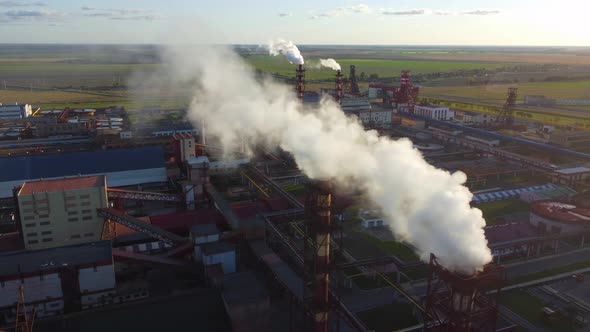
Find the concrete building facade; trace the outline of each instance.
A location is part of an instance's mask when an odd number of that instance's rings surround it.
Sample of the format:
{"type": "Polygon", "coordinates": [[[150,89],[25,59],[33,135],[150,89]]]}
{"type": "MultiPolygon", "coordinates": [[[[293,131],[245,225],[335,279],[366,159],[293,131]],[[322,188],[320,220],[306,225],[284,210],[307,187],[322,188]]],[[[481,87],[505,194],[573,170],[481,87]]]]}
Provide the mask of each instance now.
{"type": "Polygon", "coordinates": [[[590,178],[590,168],[586,167],[573,167],[571,168],[560,169],[553,172],[552,177],[552,182],[556,184],[565,185],[574,188],[577,182],[587,183],[590,178]]]}
{"type": "Polygon", "coordinates": [[[27,118],[32,115],[32,105],[26,104],[4,105],[0,104],[0,121],[6,121],[17,120],[27,118]]]}
{"type": "Polygon", "coordinates": [[[104,221],[97,213],[97,209],[107,207],[108,202],[105,176],[90,176],[86,177],[34,181],[25,183],[18,193],[18,201],[21,229],[26,249],[31,250],[43,249],[91,242],[100,240],[104,221]]]}
{"type": "Polygon", "coordinates": [[[12,252],[0,254],[0,313],[5,322],[14,322],[16,315],[16,305],[19,300],[19,289],[22,285],[25,295],[27,312],[35,307],[36,317],[45,317],[86,308],[107,302],[116,292],[116,282],[110,241],[100,241],[92,243],[43,250],[12,252]]]}
{"type": "Polygon", "coordinates": [[[455,113],[447,107],[429,106],[422,106],[416,105],[414,108],[414,114],[425,118],[438,120],[447,121],[452,120],[455,113]]]}

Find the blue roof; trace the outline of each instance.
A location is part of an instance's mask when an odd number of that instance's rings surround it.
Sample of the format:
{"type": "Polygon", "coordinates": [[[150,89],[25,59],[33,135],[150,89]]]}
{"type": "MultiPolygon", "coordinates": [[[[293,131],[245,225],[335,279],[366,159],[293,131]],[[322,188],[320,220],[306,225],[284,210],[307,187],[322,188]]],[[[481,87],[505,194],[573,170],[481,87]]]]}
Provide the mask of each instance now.
{"type": "Polygon", "coordinates": [[[164,147],[141,147],[143,148],[87,151],[82,152],[11,157],[0,158],[0,182],[9,181],[34,179],[93,174],[165,167],[164,147]]]}

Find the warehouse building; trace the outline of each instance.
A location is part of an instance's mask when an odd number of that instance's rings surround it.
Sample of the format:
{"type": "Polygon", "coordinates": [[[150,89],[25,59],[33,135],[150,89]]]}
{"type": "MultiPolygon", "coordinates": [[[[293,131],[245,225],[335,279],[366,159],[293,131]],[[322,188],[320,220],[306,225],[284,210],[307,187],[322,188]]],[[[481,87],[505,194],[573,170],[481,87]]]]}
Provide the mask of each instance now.
{"type": "Polygon", "coordinates": [[[590,168],[581,166],[580,167],[576,167],[561,169],[554,171],[552,175],[552,182],[556,184],[565,185],[571,187],[575,187],[576,182],[580,182],[587,183],[590,178],[590,168]]]}
{"type": "Polygon", "coordinates": [[[17,194],[21,228],[26,250],[44,249],[97,241],[100,240],[104,221],[97,213],[97,209],[107,207],[108,201],[106,186],[106,176],[95,176],[26,182],[17,194]]]}
{"type": "Polygon", "coordinates": [[[453,120],[459,123],[468,124],[486,124],[491,122],[495,122],[498,118],[494,115],[492,115],[481,113],[462,111],[454,111],[454,116],[453,120]]]}
{"type": "Polygon", "coordinates": [[[28,311],[35,308],[37,317],[44,317],[77,310],[104,301],[116,292],[116,285],[110,240],[91,243],[50,249],[31,251],[24,251],[0,254],[0,311],[5,322],[14,322],[19,293],[19,286],[23,287],[28,311]]]}
{"type": "Polygon", "coordinates": [[[0,102],[0,121],[6,121],[17,120],[27,118],[32,115],[32,106],[28,104],[24,104],[6,105],[2,105],[0,102]]]}
{"type": "Polygon", "coordinates": [[[555,201],[538,201],[531,204],[530,223],[537,228],[540,233],[579,233],[586,231],[590,228],[590,210],[586,208],[570,203],[555,201]]]}
{"type": "Polygon", "coordinates": [[[13,188],[21,186],[24,182],[42,179],[53,179],[71,176],[105,175],[109,187],[116,187],[167,181],[164,151],[163,147],[144,147],[140,148],[90,151],[67,153],[34,155],[0,158],[0,198],[13,197],[13,188]]]}
{"type": "Polygon", "coordinates": [[[553,144],[565,147],[584,147],[590,145],[590,132],[586,131],[557,130],[550,133],[549,142],[553,144]]]}

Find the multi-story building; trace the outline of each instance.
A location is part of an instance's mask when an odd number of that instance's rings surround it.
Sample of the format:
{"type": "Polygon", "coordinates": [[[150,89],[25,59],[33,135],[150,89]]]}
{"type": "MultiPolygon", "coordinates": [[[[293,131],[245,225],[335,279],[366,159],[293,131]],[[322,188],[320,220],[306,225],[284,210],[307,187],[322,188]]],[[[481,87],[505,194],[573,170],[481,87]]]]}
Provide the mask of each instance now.
{"type": "Polygon", "coordinates": [[[62,135],[88,135],[87,123],[79,123],[56,123],[52,124],[42,123],[37,123],[33,130],[33,135],[36,137],[44,137],[62,135]]]}
{"type": "Polygon", "coordinates": [[[31,116],[32,112],[32,106],[28,104],[18,105],[20,104],[10,105],[4,105],[0,104],[0,121],[6,121],[23,119],[31,116]]]}
{"type": "Polygon", "coordinates": [[[415,105],[414,108],[414,114],[425,118],[439,120],[446,121],[453,120],[454,112],[447,107],[429,106],[423,106],[415,105]]]}
{"type": "Polygon", "coordinates": [[[65,246],[96,241],[100,240],[104,221],[97,213],[97,209],[107,207],[108,201],[106,187],[106,179],[104,175],[50,180],[42,180],[25,183],[18,193],[18,202],[21,232],[26,249],[33,250],[65,246]]]}
{"type": "Polygon", "coordinates": [[[179,133],[173,135],[174,143],[175,154],[178,161],[183,162],[190,158],[194,158],[196,154],[195,141],[194,137],[190,134],[179,133]]]}
{"type": "Polygon", "coordinates": [[[111,245],[111,241],[101,241],[64,247],[41,250],[0,253],[0,314],[5,322],[14,322],[16,317],[16,305],[19,301],[19,289],[22,285],[25,296],[27,310],[35,309],[36,317],[44,317],[82,309],[108,303],[110,298],[116,294],[116,284],[111,245]]]}
{"type": "Polygon", "coordinates": [[[360,120],[363,125],[371,127],[381,127],[379,128],[391,127],[393,111],[391,108],[373,108],[367,99],[343,99],[341,107],[346,114],[355,114],[360,120]]]}
{"type": "Polygon", "coordinates": [[[560,169],[553,172],[552,177],[552,182],[556,184],[565,185],[576,189],[576,183],[583,183],[587,184],[590,179],[590,168],[586,167],[571,167],[573,168],[560,169]]]}
{"type": "Polygon", "coordinates": [[[560,130],[556,130],[550,133],[549,140],[550,143],[558,145],[565,147],[572,147],[587,146],[590,142],[590,131],[580,131],[560,130]]]}

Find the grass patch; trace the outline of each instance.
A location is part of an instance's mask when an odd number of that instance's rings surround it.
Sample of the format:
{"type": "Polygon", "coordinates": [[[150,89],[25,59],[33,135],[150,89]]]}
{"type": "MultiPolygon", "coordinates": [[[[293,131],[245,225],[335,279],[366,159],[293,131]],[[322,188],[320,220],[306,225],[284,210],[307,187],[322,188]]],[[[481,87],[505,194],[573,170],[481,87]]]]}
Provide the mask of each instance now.
{"type": "Polygon", "coordinates": [[[409,278],[413,280],[417,280],[424,279],[428,278],[428,277],[430,273],[430,269],[428,265],[424,264],[413,268],[404,270],[403,273],[409,278]]]}
{"type": "Polygon", "coordinates": [[[409,247],[400,242],[394,241],[383,241],[375,237],[370,235],[363,232],[362,234],[364,238],[376,246],[384,252],[389,255],[393,255],[405,261],[415,261],[419,259],[415,252],[409,247]]]}
{"type": "Polygon", "coordinates": [[[291,195],[296,196],[300,196],[306,193],[307,191],[306,186],[302,184],[299,184],[295,185],[289,185],[283,186],[283,189],[291,194],[291,195]]]}
{"type": "Polygon", "coordinates": [[[346,276],[348,277],[354,282],[356,286],[363,290],[369,290],[384,287],[381,283],[381,279],[377,278],[373,279],[365,275],[364,276],[362,271],[355,267],[351,267],[353,268],[348,268],[343,271],[346,276]]]}
{"type": "Polygon", "coordinates": [[[517,199],[508,199],[510,200],[493,201],[495,202],[484,203],[476,205],[475,207],[481,210],[488,226],[496,224],[496,218],[503,215],[519,212],[525,212],[529,210],[529,205],[525,202],[523,202],[517,199]]]}
{"type": "Polygon", "coordinates": [[[545,305],[542,300],[522,290],[514,290],[503,293],[502,296],[501,303],[508,307],[511,310],[529,321],[536,326],[547,328],[553,331],[559,332],[564,331],[574,331],[577,326],[569,319],[561,313],[557,313],[551,318],[545,316],[542,309],[545,305]]]}
{"type": "Polygon", "coordinates": [[[553,276],[566,273],[575,271],[581,269],[590,268],[590,261],[584,261],[580,262],[546,270],[544,271],[533,273],[528,275],[515,278],[509,280],[508,284],[513,285],[526,282],[553,276]]]}
{"type": "Polygon", "coordinates": [[[411,304],[403,302],[398,302],[389,304],[376,308],[360,312],[357,315],[370,329],[376,332],[389,332],[415,325],[419,323],[414,314],[414,309],[411,304]]]}

